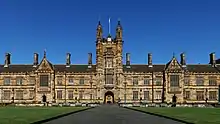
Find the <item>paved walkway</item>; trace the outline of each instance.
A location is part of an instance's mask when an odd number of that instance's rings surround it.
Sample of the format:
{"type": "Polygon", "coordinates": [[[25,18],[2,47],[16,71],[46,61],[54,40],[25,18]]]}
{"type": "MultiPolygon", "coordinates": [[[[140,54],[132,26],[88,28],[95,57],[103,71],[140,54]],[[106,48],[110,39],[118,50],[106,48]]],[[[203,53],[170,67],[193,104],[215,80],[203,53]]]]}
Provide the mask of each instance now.
{"type": "Polygon", "coordinates": [[[131,110],[124,108],[119,107],[115,105],[104,105],[99,107],[98,107],[81,112],[77,113],[67,116],[61,118],[45,123],[46,124],[184,124],[182,123],[171,120],[147,114],[131,110]]]}

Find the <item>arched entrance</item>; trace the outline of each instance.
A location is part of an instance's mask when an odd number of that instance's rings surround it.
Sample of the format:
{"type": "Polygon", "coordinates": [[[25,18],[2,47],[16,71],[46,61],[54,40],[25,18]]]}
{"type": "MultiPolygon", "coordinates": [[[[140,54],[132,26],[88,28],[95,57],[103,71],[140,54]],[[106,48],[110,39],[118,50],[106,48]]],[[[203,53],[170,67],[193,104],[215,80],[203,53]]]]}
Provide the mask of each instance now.
{"type": "Polygon", "coordinates": [[[113,92],[109,91],[107,91],[104,96],[104,103],[109,103],[107,104],[114,103],[114,96],[113,92]]]}

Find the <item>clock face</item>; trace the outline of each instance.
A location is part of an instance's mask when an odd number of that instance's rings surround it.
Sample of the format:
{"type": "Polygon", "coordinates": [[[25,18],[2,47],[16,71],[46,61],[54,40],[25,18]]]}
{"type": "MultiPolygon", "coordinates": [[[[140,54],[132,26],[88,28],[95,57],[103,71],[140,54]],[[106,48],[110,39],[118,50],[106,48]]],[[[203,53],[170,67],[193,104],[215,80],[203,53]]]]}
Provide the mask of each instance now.
{"type": "Polygon", "coordinates": [[[107,41],[111,41],[111,38],[108,38],[107,41]]]}

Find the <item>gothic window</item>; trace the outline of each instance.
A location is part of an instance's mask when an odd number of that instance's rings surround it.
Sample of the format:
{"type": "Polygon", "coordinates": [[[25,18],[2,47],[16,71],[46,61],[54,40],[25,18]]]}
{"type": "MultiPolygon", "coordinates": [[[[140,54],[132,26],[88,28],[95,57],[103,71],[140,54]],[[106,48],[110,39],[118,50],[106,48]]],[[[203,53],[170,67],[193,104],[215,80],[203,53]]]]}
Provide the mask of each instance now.
{"type": "Polygon", "coordinates": [[[70,83],[68,84],[74,84],[74,79],[73,78],[69,78],[68,82],[70,83]]]}
{"type": "Polygon", "coordinates": [[[32,75],[29,79],[29,84],[31,85],[35,85],[35,77],[33,76],[32,75]]]}
{"type": "Polygon", "coordinates": [[[84,85],[84,79],[82,77],[79,81],[80,86],[81,85],[84,85]]]}
{"type": "Polygon", "coordinates": [[[144,79],[144,85],[150,85],[150,80],[148,79],[144,79]]]}
{"type": "Polygon", "coordinates": [[[138,91],[133,91],[133,100],[138,100],[138,91]]]}
{"type": "Polygon", "coordinates": [[[83,99],[83,91],[79,91],[79,99],[83,99]]]}
{"type": "Polygon", "coordinates": [[[23,98],[23,91],[21,90],[17,90],[15,96],[16,94],[16,99],[18,100],[22,100],[23,98]]]}
{"type": "Polygon", "coordinates": [[[157,76],[156,79],[156,84],[157,86],[161,86],[162,84],[162,78],[159,76],[157,76]]]}
{"type": "Polygon", "coordinates": [[[217,77],[209,77],[209,86],[216,86],[217,84],[217,77]]]}
{"type": "Polygon", "coordinates": [[[109,74],[107,74],[106,77],[106,84],[113,84],[113,75],[109,74]]]}
{"type": "Polygon", "coordinates": [[[11,81],[10,77],[5,77],[4,80],[4,85],[10,85],[11,81]]]}
{"type": "Polygon", "coordinates": [[[29,98],[32,99],[34,98],[34,90],[29,90],[29,98]]]}
{"type": "Polygon", "coordinates": [[[156,100],[160,100],[162,96],[162,92],[160,91],[156,91],[154,97],[156,100]]]}
{"type": "Polygon", "coordinates": [[[90,94],[90,100],[92,100],[92,94],[90,94]]]}
{"type": "Polygon", "coordinates": [[[201,100],[200,101],[204,100],[204,92],[202,91],[196,91],[197,100],[201,100]]]}
{"type": "Polygon", "coordinates": [[[203,86],[204,85],[204,81],[203,77],[196,77],[196,85],[199,86],[203,86]]]}
{"type": "Polygon", "coordinates": [[[10,99],[11,95],[11,91],[7,90],[3,91],[3,99],[6,100],[10,100],[11,98],[10,99]]]}
{"type": "Polygon", "coordinates": [[[138,85],[138,77],[134,77],[133,80],[133,85],[138,85]]]}
{"type": "Polygon", "coordinates": [[[73,91],[71,90],[72,91],[68,91],[68,99],[73,99],[74,98],[73,95],[73,91]]]}
{"type": "Polygon", "coordinates": [[[190,77],[185,76],[184,79],[184,84],[185,86],[189,86],[190,84],[190,77]]]}
{"type": "Polygon", "coordinates": [[[209,91],[209,100],[217,100],[217,92],[215,91],[209,91]]]}
{"type": "Polygon", "coordinates": [[[57,85],[61,86],[62,84],[62,77],[58,77],[57,80],[57,85]]]}
{"type": "Polygon", "coordinates": [[[23,83],[23,78],[22,77],[18,77],[17,79],[16,77],[16,84],[18,85],[22,85],[23,83]]]}
{"type": "Polygon", "coordinates": [[[149,100],[150,96],[149,98],[149,91],[144,91],[144,100],[149,100]]]}
{"type": "Polygon", "coordinates": [[[62,99],[62,90],[58,90],[57,93],[57,99],[62,99]]]}
{"type": "Polygon", "coordinates": [[[170,75],[170,86],[173,87],[179,87],[179,75],[170,75]]]}
{"type": "Polygon", "coordinates": [[[45,87],[43,86],[48,86],[49,84],[49,76],[47,75],[41,75],[40,78],[40,86],[45,87]]]}
{"type": "Polygon", "coordinates": [[[190,91],[185,91],[185,99],[188,100],[190,99],[190,91]]]}
{"type": "Polygon", "coordinates": [[[112,68],[113,66],[113,59],[109,58],[107,58],[106,61],[106,67],[108,68],[112,68]]]}

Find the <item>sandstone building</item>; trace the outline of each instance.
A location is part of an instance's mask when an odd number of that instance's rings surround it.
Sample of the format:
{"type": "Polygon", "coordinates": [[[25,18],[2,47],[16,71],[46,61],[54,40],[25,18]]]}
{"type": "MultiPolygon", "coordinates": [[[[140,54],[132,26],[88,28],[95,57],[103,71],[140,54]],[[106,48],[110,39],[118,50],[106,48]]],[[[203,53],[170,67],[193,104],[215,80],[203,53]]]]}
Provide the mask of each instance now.
{"type": "Polygon", "coordinates": [[[88,53],[88,64],[83,65],[71,64],[71,54],[67,52],[66,60],[66,64],[60,65],[54,64],[47,60],[46,53],[40,62],[39,62],[37,53],[34,54],[34,60],[33,64],[14,65],[11,61],[11,54],[7,53],[5,56],[5,63],[0,66],[0,98],[1,103],[37,103],[42,102],[42,96],[46,96],[47,101],[50,103],[54,102],[59,103],[73,103],[77,102],[84,103],[91,103],[98,102],[102,103],[111,102],[134,103],[142,102],[143,103],[151,103],[172,102],[172,98],[175,94],[178,103],[217,103],[219,99],[220,65],[218,67],[219,60],[215,59],[215,53],[210,54],[210,64],[187,64],[184,53],[181,54],[181,60],[179,61],[174,57],[168,62],[164,64],[154,64],[152,61],[152,54],[148,53],[148,62],[141,65],[134,65],[130,63],[130,54],[126,52],[126,61],[124,65],[122,60],[123,52],[123,31],[119,20],[116,29],[116,35],[114,38],[110,35],[104,39],[102,27],[100,21],[97,27],[96,38],[96,64],[92,64],[92,53],[88,53]]]}

